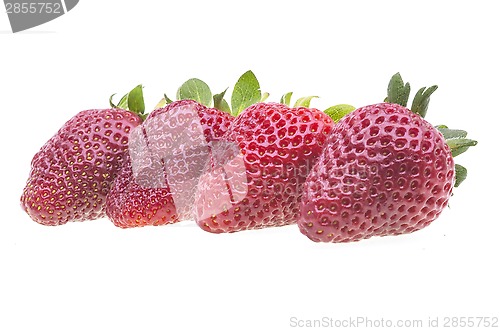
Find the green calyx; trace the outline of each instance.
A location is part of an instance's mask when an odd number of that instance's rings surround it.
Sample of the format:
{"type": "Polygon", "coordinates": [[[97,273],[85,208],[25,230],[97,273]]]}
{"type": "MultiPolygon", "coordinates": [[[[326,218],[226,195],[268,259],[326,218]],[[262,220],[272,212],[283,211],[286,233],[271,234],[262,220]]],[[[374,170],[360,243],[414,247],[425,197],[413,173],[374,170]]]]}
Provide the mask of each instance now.
{"type": "Polygon", "coordinates": [[[428,88],[424,87],[418,90],[413,100],[411,110],[416,113],[423,117],[426,115],[430,98],[430,96],[433,92],[437,90],[438,87],[439,86],[435,85],[428,88]]]}
{"type": "Polygon", "coordinates": [[[293,94],[293,92],[287,92],[281,97],[280,102],[282,104],[287,105],[285,106],[290,106],[291,100],[291,98],[293,94]]]}
{"type": "Polygon", "coordinates": [[[261,101],[262,95],[259,83],[254,73],[250,70],[242,75],[238,80],[235,85],[232,92],[231,101],[231,114],[236,117],[239,114],[245,109],[250,106],[261,101]]]}
{"type": "Polygon", "coordinates": [[[307,97],[302,97],[296,100],[295,104],[294,105],[295,109],[297,107],[306,107],[306,108],[310,107],[311,100],[315,98],[319,98],[319,96],[305,96],[307,97]]]}
{"type": "MultiPolygon", "coordinates": [[[[294,108],[300,107],[304,107],[309,108],[310,106],[311,101],[316,98],[319,98],[319,96],[304,96],[306,97],[301,97],[297,99],[293,105],[294,108]]],[[[291,101],[293,93],[294,92],[287,92],[280,98],[280,102],[279,103],[283,104],[289,107],[291,107],[291,101]]]]}
{"type": "MultiPolygon", "coordinates": [[[[193,100],[207,107],[212,107],[236,116],[249,106],[259,102],[263,102],[269,97],[269,93],[261,93],[259,82],[252,71],[247,71],[239,78],[233,89],[230,100],[231,106],[226,99],[228,88],[217,94],[212,94],[210,87],[203,80],[196,78],[191,78],[182,84],[177,91],[176,96],[176,100],[193,100]]],[[[165,94],[156,107],[160,107],[173,102],[165,94]]]]}
{"type": "MultiPolygon", "coordinates": [[[[450,148],[452,156],[455,157],[467,151],[471,147],[477,145],[477,140],[467,139],[467,132],[463,130],[451,129],[444,125],[439,125],[435,128],[441,132],[446,142],[450,148]]],[[[408,103],[410,92],[410,84],[404,82],[400,74],[397,73],[391,77],[387,90],[387,96],[384,100],[385,102],[394,103],[406,107],[408,103]]],[[[431,95],[436,91],[438,87],[436,84],[430,87],[423,87],[418,90],[414,97],[411,108],[411,111],[419,115],[424,118],[426,116],[431,95]]],[[[457,187],[467,178],[467,169],[459,164],[455,164],[455,187],[457,187]]]]}
{"type": "Polygon", "coordinates": [[[215,108],[228,113],[231,113],[231,110],[229,105],[225,99],[224,98],[225,95],[227,91],[227,88],[222,92],[213,96],[214,108],[215,108]]]}
{"type": "Polygon", "coordinates": [[[144,120],[148,116],[145,113],[145,106],[143,94],[143,85],[138,85],[129,92],[122,97],[116,106],[113,102],[113,98],[115,94],[111,95],[109,99],[109,103],[112,108],[115,108],[127,110],[136,114],[144,120]]]}
{"type": "Polygon", "coordinates": [[[467,132],[463,130],[456,130],[450,129],[444,125],[439,125],[435,127],[443,134],[445,139],[451,150],[452,156],[455,157],[467,151],[469,147],[477,145],[477,141],[470,139],[466,138],[467,136],[467,132]]]}
{"type": "Polygon", "coordinates": [[[390,80],[387,92],[388,93],[387,97],[384,101],[386,102],[398,104],[406,107],[409,99],[410,91],[410,84],[408,83],[405,84],[400,74],[396,72],[396,74],[392,76],[391,80],[390,80]]]}
{"type": "MultiPolygon", "coordinates": [[[[232,89],[232,94],[227,100],[231,102],[226,101],[228,87],[221,93],[212,95],[209,86],[199,79],[193,78],[185,82],[178,90],[177,95],[177,100],[188,99],[192,99],[208,107],[213,107],[222,111],[227,112],[234,116],[238,116],[243,111],[251,105],[261,102],[266,102],[271,94],[266,92],[262,92],[259,81],[252,71],[248,70],[240,76],[232,89]]],[[[310,107],[311,101],[319,96],[306,96],[297,99],[292,107],[310,107]]],[[[290,107],[293,92],[288,92],[282,96],[279,102],[290,107]]],[[[172,101],[165,96],[158,104],[158,106],[167,104],[172,101]]]]}
{"type": "MultiPolygon", "coordinates": [[[[212,94],[208,84],[197,78],[192,78],[183,83],[176,93],[177,100],[183,100],[187,99],[196,101],[208,107],[212,107],[231,114],[237,116],[248,107],[257,103],[267,101],[270,95],[269,93],[261,91],[260,84],[255,74],[250,69],[239,77],[232,89],[231,97],[227,98],[229,87],[217,94],[212,94]]],[[[336,121],[356,108],[349,105],[342,104],[328,108],[327,114],[336,121]]],[[[305,96],[297,99],[292,107],[304,107],[309,108],[312,100],[319,96],[305,96]]],[[[293,91],[283,94],[279,102],[287,106],[291,107],[293,91]]],[[[165,94],[154,109],[160,108],[172,102],[165,94]]]]}
{"type": "MultiPolygon", "coordinates": [[[[346,115],[356,109],[355,107],[347,104],[337,104],[339,105],[332,106],[322,111],[329,116],[335,122],[337,122],[346,115]]],[[[298,98],[294,104],[294,107],[304,107],[309,108],[311,103],[312,99],[319,98],[318,96],[309,96],[298,98]]],[[[290,107],[293,92],[287,92],[280,98],[280,103],[290,107]]]]}
{"type": "MultiPolygon", "coordinates": [[[[409,82],[404,82],[399,72],[391,77],[387,90],[387,96],[384,100],[384,102],[398,104],[402,106],[407,107],[410,95],[411,87],[409,82]]],[[[426,115],[431,95],[436,91],[438,87],[437,85],[434,85],[430,87],[423,87],[418,90],[412,102],[411,111],[419,115],[424,118],[426,115]]]]}
{"type": "MultiPolygon", "coordinates": [[[[444,125],[435,126],[443,135],[449,147],[454,158],[459,155],[467,151],[471,147],[477,145],[477,140],[467,139],[467,132],[463,130],[456,130],[450,129],[444,125]]],[[[455,187],[457,187],[466,179],[467,175],[467,169],[459,164],[455,164],[455,175],[456,173],[455,187]]]]}
{"type": "Polygon", "coordinates": [[[211,107],[212,101],[212,93],[209,87],[206,83],[201,80],[196,78],[192,78],[183,83],[179,88],[176,95],[178,101],[179,100],[192,99],[207,107],[211,107]]]}
{"type": "Polygon", "coordinates": [[[328,108],[324,111],[333,121],[337,123],[343,117],[356,109],[354,106],[346,104],[340,104],[328,108]]]}
{"type": "Polygon", "coordinates": [[[459,164],[455,164],[455,174],[456,178],[455,185],[453,186],[457,187],[466,179],[467,175],[467,169],[459,164]]]}
{"type": "MultiPolygon", "coordinates": [[[[236,116],[249,106],[259,102],[263,102],[269,97],[269,93],[261,93],[259,82],[252,71],[246,71],[238,80],[233,89],[231,100],[231,107],[226,100],[227,88],[222,92],[217,94],[212,94],[210,87],[203,81],[197,78],[192,78],[184,82],[178,89],[176,93],[176,100],[193,100],[207,107],[212,107],[236,116]]],[[[131,111],[137,114],[144,120],[148,114],[145,114],[145,106],[143,94],[143,85],[138,85],[133,89],[122,97],[116,105],[113,101],[113,97],[117,94],[110,95],[109,102],[112,108],[118,108],[131,111]]],[[[162,108],[174,101],[164,94],[162,98],[156,105],[154,109],[162,108]]]]}

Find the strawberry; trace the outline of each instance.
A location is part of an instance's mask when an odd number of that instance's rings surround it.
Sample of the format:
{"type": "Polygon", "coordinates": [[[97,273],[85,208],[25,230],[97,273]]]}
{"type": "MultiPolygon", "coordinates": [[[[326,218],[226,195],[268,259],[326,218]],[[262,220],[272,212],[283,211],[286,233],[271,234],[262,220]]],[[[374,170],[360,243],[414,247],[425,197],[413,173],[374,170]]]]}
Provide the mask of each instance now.
{"type": "MultiPolygon", "coordinates": [[[[301,217],[298,223],[300,231],[313,241],[322,242],[352,242],[376,236],[398,235],[414,232],[427,226],[436,219],[447,205],[456,180],[454,157],[470,146],[475,145],[475,141],[464,139],[447,141],[441,132],[421,117],[426,113],[430,95],[438,86],[434,86],[426,90],[421,88],[414,100],[412,111],[401,105],[393,103],[381,103],[360,108],[344,117],[334,129],[322,153],[306,180],[301,205],[301,217]]],[[[409,85],[402,84],[402,78],[397,73],[390,82],[388,102],[395,99],[405,106],[409,95],[409,85]]]]}
{"type": "Polygon", "coordinates": [[[243,230],[285,225],[295,223],[299,217],[299,204],[302,192],[302,185],[316,158],[320,155],[323,145],[333,126],[333,121],[324,113],[316,109],[302,107],[290,108],[286,105],[274,103],[257,103],[247,108],[238,116],[220,142],[213,147],[211,169],[201,176],[195,202],[195,220],[202,229],[212,233],[233,232],[243,230]]]}
{"type": "Polygon", "coordinates": [[[141,118],[135,113],[121,109],[105,109],[103,110],[86,110],[79,113],[63,125],[61,129],[48,141],[34,157],[32,161],[30,174],[21,197],[21,204],[23,208],[34,221],[44,225],[60,225],[72,221],[80,221],[97,219],[105,215],[104,208],[106,196],[117,173],[128,156],[128,136],[131,130],[141,123],[141,118]]]}
{"type": "Polygon", "coordinates": [[[209,144],[223,135],[233,120],[231,115],[214,108],[208,108],[194,100],[180,100],[169,104],[152,112],[143,124],[132,133],[130,147],[131,159],[119,174],[107,198],[106,213],[115,225],[122,228],[139,227],[149,225],[162,225],[174,223],[191,217],[190,210],[197,180],[208,159],[209,144]]]}

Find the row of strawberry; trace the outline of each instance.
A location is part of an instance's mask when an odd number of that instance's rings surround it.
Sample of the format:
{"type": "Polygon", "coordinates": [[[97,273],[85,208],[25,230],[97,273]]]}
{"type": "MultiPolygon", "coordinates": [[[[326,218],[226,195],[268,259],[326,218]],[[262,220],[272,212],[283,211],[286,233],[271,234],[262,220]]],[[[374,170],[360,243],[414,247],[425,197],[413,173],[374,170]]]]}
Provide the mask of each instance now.
{"type": "Polygon", "coordinates": [[[286,93],[278,103],[265,102],[269,94],[262,92],[254,74],[250,70],[242,75],[234,87],[229,104],[226,100],[226,91],[213,96],[207,84],[198,79],[190,79],[179,88],[175,102],[165,95],[149,116],[145,112],[142,86],[138,86],[121,98],[116,106],[110,97],[111,109],[82,111],[71,119],[41,149],[33,158],[31,172],[21,198],[21,205],[31,218],[40,224],[51,225],[109,217],[114,224],[122,228],[169,224],[192,218],[205,231],[220,233],[297,224],[301,232],[316,242],[350,242],[376,236],[397,235],[422,229],[438,217],[447,204],[454,186],[458,186],[467,177],[465,168],[455,164],[453,158],[477,143],[462,130],[452,130],[444,126],[434,127],[424,120],[431,95],[438,87],[422,88],[416,93],[410,111],[407,107],[411,87],[397,74],[392,77],[385,102],[356,109],[348,105],[337,105],[322,111],[309,107],[314,96],[300,98],[290,107],[292,93],[286,93]]]}

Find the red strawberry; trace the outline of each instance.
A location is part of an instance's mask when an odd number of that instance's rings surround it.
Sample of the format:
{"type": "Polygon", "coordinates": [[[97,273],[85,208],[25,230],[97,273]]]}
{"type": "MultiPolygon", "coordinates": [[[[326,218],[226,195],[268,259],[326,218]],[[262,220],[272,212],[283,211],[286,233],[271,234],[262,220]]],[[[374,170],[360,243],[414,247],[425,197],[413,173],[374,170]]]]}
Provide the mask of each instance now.
{"type": "Polygon", "coordinates": [[[383,103],[361,108],[344,117],[335,128],[316,164],[306,180],[302,202],[302,216],[298,224],[301,232],[314,241],[331,242],[350,242],[377,236],[397,235],[416,231],[425,227],[435,220],[447,205],[454,183],[454,161],[450,150],[442,134],[420,116],[397,104],[383,103]]]}
{"type": "Polygon", "coordinates": [[[427,111],[430,96],[438,87],[420,88],[415,96],[410,110],[406,108],[410,92],[410,85],[404,82],[398,72],[391,78],[385,103],[368,106],[356,110],[343,118],[334,129],[321,155],[306,180],[301,207],[301,218],[298,223],[300,231],[313,241],[330,242],[350,242],[377,236],[397,235],[414,232],[427,226],[437,218],[448,203],[453,186],[457,187],[466,178],[467,170],[454,162],[454,158],[478,142],[467,138],[467,132],[460,130],[451,130],[444,126],[434,127],[423,119],[427,111]]]}
{"type": "Polygon", "coordinates": [[[100,218],[105,215],[104,208],[106,196],[117,173],[128,154],[128,136],[131,130],[140,124],[141,120],[139,116],[131,112],[120,109],[108,109],[104,110],[90,110],[82,111],[67,122],[63,126],[41,149],[33,158],[31,170],[28,180],[21,197],[21,204],[23,208],[34,221],[44,225],[60,225],[72,221],[82,221],[100,218]]]}
{"type": "Polygon", "coordinates": [[[195,204],[196,223],[206,231],[218,233],[285,225],[295,223],[300,215],[299,206],[302,190],[302,185],[310,169],[321,152],[323,145],[333,126],[333,121],[321,111],[302,107],[292,108],[277,103],[259,103],[249,107],[238,116],[222,140],[213,150],[213,168],[201,177],[195,204]]]}
{"type": "Polygon", "coordinates": [[[117,226],[123,228],[137,227],[149,225],[162,225],[174,223],[179,221],[172,196],[168,187],[143,187],[134,180],[134,176],[130,160],[125,165],[119,173],[108,195],[106,205],[106,213],[109,219],[117,226]]]}
{"type": "Polygon", "coordinates": [[[234,118],[229,114],[213,108],[208,108],[192,100],[182,100],[171,103],[165,107],[152,112],[145,122],[131,135],[131,160],[118,176],[108,196],[106,210],[108,216],[116,226],[124,228],[175,223],[182,219],[189,218],[195,186],[209,156],[209,144],[224,134],[234,118]]]}

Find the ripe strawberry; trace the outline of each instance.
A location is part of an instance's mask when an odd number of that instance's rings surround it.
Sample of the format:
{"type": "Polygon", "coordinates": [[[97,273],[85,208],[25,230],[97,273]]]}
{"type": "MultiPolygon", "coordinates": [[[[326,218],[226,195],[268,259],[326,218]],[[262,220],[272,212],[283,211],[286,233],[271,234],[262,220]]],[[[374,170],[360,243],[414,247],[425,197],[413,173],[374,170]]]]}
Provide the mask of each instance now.
{"type": "Polygon", "coordinates": [[[72,221],[80,221],[96,219],[105,216],[104,207],[106,196],[118,171],[127,157],[128,141],[128,136],[131,130],[140,124],[141,120],[139,116],[131,112],[120,109],[106,109],[104,110],[87,110],[79,113],[67,122],[63,126],[41,149],[33,158],[31,170],[28,180],[21,197],[21,204],[23,208],[34,221],[44,225],[60,225],[72,221]]]}
{"type": "MultiPolygon", "coordinates": [[[[177,214],[172,196],[168,187],[151,187],[143,186],[137,182],[134,178],[131,162],[128,160],[119,173],[107,197],[106,206],[106,214],[111,221],[117,226],[123,228],[139,227],[149,225],[164,225],[178,222],[179,218],[177,214]]],[[[152,173],[153,178],[158,175],[152,173]]],[[[156,170],[151,167],[151,171],[156,170]]]]}
{"type": "Polygon", "coordinates": [[[448,203],[453,186],[457,187],[466,178],[467,172],[465,168],[455,163],[453,158],[464,152],[471,146],[475,146],[477,141],[466,138],[467,132],[460,130],[451,130],[444,126],[434,127],[423,119],[427,112],[430,96],[438,87],[420,88],[415,96],[410,110],[406,108],[410,92],[410,85],[404,82],[398,72],[390,80],[386,102],[358,109],[343,118],[334,129],[321,155],[306,180],[301,207],[301,218],[298,224],[300,231],[312,240],[319,242],[350,242],[377,236],[397,235],[414,232],[427,226],[437,218],[448,203]]]}
{"type": "Polygon", "coordinates": [[[302,217],[298,224],[301,231],[313,241],[334,242],[343,242],[356,241],[374,236],[396,235],[413,232],[428,225],[437,218],[447,204],[454,184],[454,161],[450,150],[442,134],[420,116],[397,104],[383,103],[357,109],[339,122],[328,141],[324,150],[306,181],[302,203],[302,217]]]}
{"type": "Polygon", "coordinates": [[[213,149],[212,169],[201,176],[195,203],[195,215],[197,224],[204,230],[215,233],[230,232],[291,224],[296,222],[300,214],[299,207],[303,183],[310,169],[321,152],[323,145],[333,126],[333,121],[321,111],[304,107],[290,108],[282,104],[270,103],[258,103],[249,107],[238,116],[222,140],[213,149]]]}
{"type": "Polygon", "coordinates": [[[192,100],[180,100],[152,112],[143,124],[132,133],[130,151],[132,158],[119,174],[107,198],[106,213],[116,226],[124,228],[169,224],[191,217],[190,211],[197,181],[209,156],[210,143],[220,138],[227,130],[234,118],[229,114],[213,108],[208,108],[192,100]]]}

